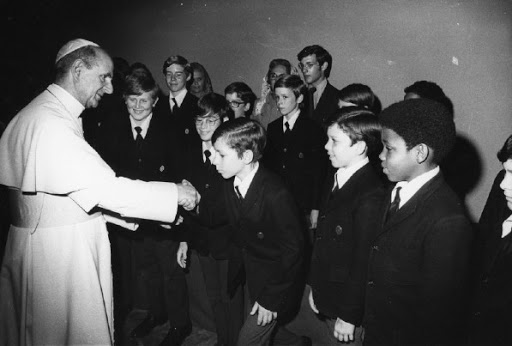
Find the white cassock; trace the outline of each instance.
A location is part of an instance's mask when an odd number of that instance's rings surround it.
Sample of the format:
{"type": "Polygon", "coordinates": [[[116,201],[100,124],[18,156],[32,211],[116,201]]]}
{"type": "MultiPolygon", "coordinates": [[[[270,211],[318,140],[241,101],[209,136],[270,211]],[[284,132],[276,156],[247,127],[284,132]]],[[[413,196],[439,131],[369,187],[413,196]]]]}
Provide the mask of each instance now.
{"type": "Polygon", "coordinates": [[[91,211],[96,206],[113,211],[124,217],[144,218],[165,222],[173,222],[177,211],[177,188],[175,184],[160,182],[144,182],[115,177],[114,172],[84,140],[80,115],[84,108],[80,103],[61,87],[52,84],[19,113],[10,123],[0,140],[0,184],[8,186],[13,216],[0,276],[0,345],[24,345],[41,344],[62,345],[76,344],[109,345],[113,343],[113,301],[110,246],[103,213],[91,211]]]}

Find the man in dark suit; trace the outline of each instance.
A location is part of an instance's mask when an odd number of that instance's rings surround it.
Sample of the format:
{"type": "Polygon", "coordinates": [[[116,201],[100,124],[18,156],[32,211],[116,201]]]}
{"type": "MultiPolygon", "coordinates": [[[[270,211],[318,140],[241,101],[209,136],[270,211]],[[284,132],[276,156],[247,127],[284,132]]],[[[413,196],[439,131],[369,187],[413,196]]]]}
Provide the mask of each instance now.
{"type": "Polygon", "coordinates": [[[512,344],[512,291],[512,210],[512,136],[510,136],[498,153],[498,158],[502,163],[504,169],[496,177],[480,219],[478,237],[476,243],[475,263],[476,271],[474,286],[475,286],[470,319],[469,338],[470,344],[508,345],[512,344]]]}
{"type": "Polygon", "coordinates": [[[364,324],[365,330],[365,344],[390,344],[397,345],[420,344],[458,344],[464,341],[466,308],[468,296],[469,262],[473,232],[460,201],[444,180],[438,164],[449,152],[455,140],[455,126],[450,113],[439,103],[425,99],[414,99],[400,102],[390,106],[381,113],[383,151],[380,155],[384,172],[395,185],[386,195],[381,214],[382,227],[378,230],[370,252],[364,324]]]}
{"type": "MultiPolygon", "coordinates": [[[[250,311],[240,333],[237,345],[264,345],[268,344],[278,319],[284,318],[296,304],[297,290],[302,272],[303,230],[300,214],[291,196],[279,178],[258,164],[265,145],[265,131],[258,122],[244,118],[239,118],[224,123],[217,129],[212,138],[216,153],[213,162],[220,174],[227,179],[234,178],[225,187],[224,193],[226,200],[229,219],[234,231],[235,236],[229,259],[228,288],[231,293],[244,281],[249,295],[250,311]]],[[[300,345],[312,343],[310,339],[292,334],[287,344],[300,345]]],[[[275,342],[281,345],[285,342],[275,342]]]]}
{"type": "MultiPolygon", "coordinates": [[[[176,262],[176,256],[180,243],[179,235],[174,232],[168,232],[155,222],[141,221],[138,231],[125,237],[126,233],[116,232],[115,228],[110,228],[113,247],[114,263],[114,275],[116,290],[121,297],[125,309],[132,307],[150,309],[147,318],[133,330],[132,336],[141,337],[149,333],[154,326],[170,321],[170,329],[163,345],[179,345],[186,335],[190,325],[188,306],[187,287],[183,271],[176,262]],[[130,292],[134,293],[132,298],[124,296],[130,292]]],[[[149,181],[176,181],[178,166],[178,155],[180,144],[176,139],[171,120],[167,115],[152,110],[158,101],[158,87],[148,69],[143,64],[137,64],[126,77],[124,97],[128,113],[109,118],[102,128],[104,132],[99,143],[99,151],[118,176],[149,181]]],[[[122,326],[122,318],[118,321],[122,326]]],[[[119,326],[115,329],[121,330],[119,326]]]]}
{"type": "Polygon", "coordinates": [[[312,310],[325,316],[329,334],[340,341],[361,343],[361,328],[355,329],[361,325],[364,308],[364,298],[369,249],[374,235],[378,228],[379,222],[375,216],[380,209],[382,201],[382,181],[369,161],[368,156],[380,151],[380,127],[377,116],[370,111],[353,107],[346,107],[328,119],[328,139],[326,147],[332,166],[337,169],[329,174],[325,184],[315,240],[310,273],[311,292],[309,299],[312,310]]]}
{"type": "Polygon", "coordinates": [[[200,113],[197,104],[199,99],[186,90],[187,83],[192,77],[193,72],[187,60],[183,57],[179,55],[174,55],[165,60],[163,66],[163,73],[165,77],[167,86],[169,89],[169,98],[158,103],[155,111],[164,113],[172,119],[180,140],[185,141],[197,136],[194,123],[194,117],[200,113]]]}
{"type": "Polygon", "coordinates": [[[303,74],[306,83],[308,87],[307,97],[305,99],[305,109],[309,117],[321,124],[338,109],[338,92],[340,91],[330,84],[328,80],[332,66],[332,57],[329,52],[319,45],[314,45],[306,47],[299,52],[297,56],[299,61],[299,67],[303,74]]]}

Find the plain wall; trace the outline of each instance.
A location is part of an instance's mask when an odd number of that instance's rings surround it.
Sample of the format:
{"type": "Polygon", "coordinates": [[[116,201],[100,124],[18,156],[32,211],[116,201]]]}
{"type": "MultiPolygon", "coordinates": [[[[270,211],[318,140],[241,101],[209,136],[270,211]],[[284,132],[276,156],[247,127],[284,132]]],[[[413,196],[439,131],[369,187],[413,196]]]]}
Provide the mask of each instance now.
{"type": "MultiPolygon", "coordinates": [[[[357,82],[369,85],[379,97],[384,107],[403,98],[403,89],[417,80],[429,80],[438,83],[453,102],[458,133],[475,148],[477,155],[473,169],[478,179],[465,198],[473,221],[478,219],[493,179],[500,167],[495,154],[511,131],[512,89],[512,2],[503,0],[436,1],[416,0],[349,0],[345,1],[279,0],[246,0],[232,1],[213,0],[151,1],[132,2],[115,1],[100,6],[97,13],[94,8],[88,8],[88,18],[78,17],[79,28],[64,31],[59,29],[52,30],[60,38],[54,40],[53,56],[62,43],[78,34],[98,42],[114,56],[123,57],[131,63],[139,61],[147,64],[157,78],[162,89],[167,91],[160,67],[168,55],[179,54],[203,64],[209,72],[215,91],[222,93],[225,86],[234,81],[245,81],[258,96],[270,60],[279,57],[288,59],[296,66],[296,55],[305,45],[318,44],[323,46],[334,56],[330,82],[339,89],[351,83],[357,82]]],[[[459,175],[464,176],[473,172],[461,171],[459,175]]]]}

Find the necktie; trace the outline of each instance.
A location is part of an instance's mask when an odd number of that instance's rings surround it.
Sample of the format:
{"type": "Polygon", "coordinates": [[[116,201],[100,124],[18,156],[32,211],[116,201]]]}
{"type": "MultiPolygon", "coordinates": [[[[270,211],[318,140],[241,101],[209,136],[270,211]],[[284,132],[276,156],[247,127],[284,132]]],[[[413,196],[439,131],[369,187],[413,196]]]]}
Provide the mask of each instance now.
{"type": "Polygon", "coordinates": [[[137,151],[140,151],[142,147],[143,139],[143,138],[141,134],[142,128],[138,126],[137,126],[134,128],[137,133],[135,141],[137,151]]]}
{"type": "Polygon", "coordinates": [[[336,172],[334,175],[334,185],[332,191],[333,192],[334,192],[338,191],[339,187],[337,176],[336,172]]]}
{"type": "Polygon", "coordinates": [[[314,111],[315,107],[314,102],[314,94],[316,91],[316,87],[312,87],[308,89],[307,94],[307,108],[308,116],[311,118],[313,118],[314,111]]]}
{"type": "Polygon", "coordinates": [[[238,186],[233,187],[235,188],[235,191],[240,202],[241,201],[243,200],[243,197],[240,191],[238,186]]]}
{"type": "Polygon", "coordinates": [[[174,102],[172,109],[172,113],[175,114],[176,114],[176,113],[179,109],[177,102],[175,98],[172,98],[173,104],[174,102]]]}
{"type": "Polygon", "coordinates": [[[209,150],[205,150],[204,152],[205,158],[205,165],[208,169],[211,165],[211,159],[210,161],[211,152],[209,150]]]}
{"type": "Polygon", "coordinates": [[[291,130],[290,127],[289,122],[286,121],[285,124],[285,129],[284,134],[286,135],[290,134],[291,130]]]}
{"type": "Polygon", "coordinates": [[[400,203],[400,195],[399,193],[401,189],[401,187],[398,187],[397,186],[394,200],[392,201],[389,207],[386,217],[386,221],[388,220],[398,211],[400,203]]]}

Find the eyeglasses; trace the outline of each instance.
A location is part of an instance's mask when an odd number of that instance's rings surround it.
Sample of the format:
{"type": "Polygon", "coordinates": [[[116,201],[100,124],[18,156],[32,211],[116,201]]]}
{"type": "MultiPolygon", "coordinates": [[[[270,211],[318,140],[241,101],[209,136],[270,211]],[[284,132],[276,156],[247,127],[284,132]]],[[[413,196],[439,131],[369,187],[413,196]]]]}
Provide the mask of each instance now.
{"type": "Polygon", "coordinates": [[[228,103],[231,107],[235,108],[239,108],[240,106],[245,104],[245,102],[241,101],[243,102],[237,101],[229,101],[228,103]]]}
{"type": "Polygon", "coordinates": [[[216,124],[221,119],[218,117],[200,117],[195,119],[195,124],[199,126],[205,124],[209,126],[212,126],[216,124]]]}
{"type": "Polygon", "coordinates": [[[284,75],[285,74],[281,74],[271,73],[269,76],[271,80],[276,80],[280,77],[284,75]]]}
{"type": "Polygon", "coordinates": [[[321,65],[318,62],[314,63],[308,62],[305,64],[299,63],[298,66],[300,70],[304,70],[305,69],[309,70],[311,69],[316,65],[321,65]]]}

